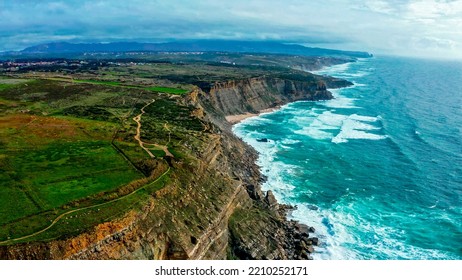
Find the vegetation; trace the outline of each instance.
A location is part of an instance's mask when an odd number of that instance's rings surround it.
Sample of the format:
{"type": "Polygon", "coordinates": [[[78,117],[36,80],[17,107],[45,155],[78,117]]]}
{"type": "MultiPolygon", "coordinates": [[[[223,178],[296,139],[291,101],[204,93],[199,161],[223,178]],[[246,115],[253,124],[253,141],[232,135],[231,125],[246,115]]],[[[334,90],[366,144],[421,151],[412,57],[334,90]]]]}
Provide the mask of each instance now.
{"type": "Polygon", "coordinates": [[[162,87],[150,87],[146,89],[148,89],[155,92],[160,92],[174,94],[180,95],[185,94],[189,91],[188,90],[176,88],[162,87]]]}
{"type": "Polygon", "coordinates": [[[0,75],[0,91],[2,90],[11,88],[18,84],[24,83],[29,81],[22,79],[13,79],[6,77],[1,77],[0,75]]]}
{"type": "Polygon", "coordinates": [[[22,74],[0,80],[0,180],[0,242],[9,240],[19,242],[54,239],[76,234],[105,221],[121,216],[129,210],[139,208],[148,197],[166,184],[170,175],[161,173],[166,171],[165,151],[156,146],[148,147],[155,158],[151,159],[134,138],[137,126],[133,118],[140,113],[141,108],[154,99],[154,103],[146,108],[146,113],[141,120],[142,125],[141,134],[143,140],[160,145],[169,145],[169,151],[178,159],[186,157],[181,143],[200,144],[195,133],[204,129],[201,121],[192,116],[192,108],[182,105],[163,93],[180,95],[189,91],[178,87],[140,85],[135,83],[130,85],[117,81],[104,81],[96,79],[84,79],[79,75],[72,79],[58,77],[46,73],[40,77],[29,78],[28,74],[22,74]]]}
{"type": "Polygon", "coordinates": [[[0,138],[2,145],[0,145],[0,207],[0,235],[7,234],[10,238],[20,236],[24,231],[14,231],[8,230],[10,224],[15,223],[21,224],[24,219],[28,228],[34,229],[34,223],[38,226],[44,223],[36,220],[48,220],[50,213],[69,206],[74,202],[98,193],[114,190],[142,176],[137,170],[128,165],[124,159],[111,145],[109,132],[114,129],[114,125],[100,122],[70,120],[52,117],[42,117],[27,115],[13,115],[0,118],[0,138]],[[32,221],[28,218],[37,215],[32,221]]]}
{"type": "Polygon", "coordinates": [[[120,82],[108,81],[86,80],[72,80],[72,82],[79,83],[86,83],[99,85],[116,86],[121,86],[121,84],[120,82]]]}
{"type": "MultiPolygon", "coordinates": [[[[132,88],[136,88],[149,90],[154,92],[158,92],[171,94],[180,95],[188,93],[190,91],[185,89],[161,86],[148,86],[148,87],[140,85],[133,85],[131,84],[108,80],[81,80],[77,79],[55,78],[50,79],[54,80],[74,83],[89,84],[100,85],[120,87],[132,88]]],[[[117,75],[117,72],[104,72],[105,75],[109,74],[113,75],[117,75]]]]}
{"type": "Polygon", "coordinates": [[[11,87],[11,85],[5,84],[0,84],[0,90],[6,89],[10,87],[11,87]]]}
{"type": "MultiPolygon", "coordinates": [[[[4,241],[20,242],[61,238],[79,233],[105,221],[121,216],[131,209],[140,209],[142,203],[174,178],[177,184],[188,185],[191,173],[195,172],[196,160],[211,142],[205,125],[194,113],[195,108],[187,105],[183,96],[197,86],[206,91],[216,82],[263,76],[290,77],[297,79],[313,78],[309,74],[285,68],[280,64],[270,65],[274,58],[248,56],[245,60],[253,62],[260,61],[263,65],[246,66],[220,63],[216,59],[230,60],[238,57],[223,57],[215,54],[204,61],[196,61],[191,55],[189,64],[180,63],[176,57],[173,62],[119,63],[100,62],[78,63],[71,67],[47,66],[30,66],[0,79],[0,245],[4,241]],[[140,141],[147,144],[143,148],[135,137],[139,126],[133,119],[140,115],[142,107],[145,113],[140,118],[140,141]]],[[[206,184],[213,186],[213,194],[208,201],[211,210],[218,200],[225,200],[225,185],[218,177],[206,184]]],[[[202,218],[189,206],[182,209],[186,220],[197,223],[202,218]]]]}
{"type": "Polygon", "coordinates": [[[5,109],[0,116],[0,206],[0,241],[20,237],[41,229],[48,225],[52,219],[64,211],[84,205],[90,205],[100,202],[103,197],[94,195],[108,193],[117,190],[133,181],[144,177],[142,173],[129,163],[112,144],[113,133],[119,128],[122,115],[129,116],[131,108],[108,107],[116,104],[110,99],[117,97],[126,102],[130,94],[114,93],[109,94],[107,90],[100,92],[93,86],[83,85],[67,85],[57,81],[38,80],[33,82],[11,83],[1,91],[0,97],[1,103],[5,109]]]}

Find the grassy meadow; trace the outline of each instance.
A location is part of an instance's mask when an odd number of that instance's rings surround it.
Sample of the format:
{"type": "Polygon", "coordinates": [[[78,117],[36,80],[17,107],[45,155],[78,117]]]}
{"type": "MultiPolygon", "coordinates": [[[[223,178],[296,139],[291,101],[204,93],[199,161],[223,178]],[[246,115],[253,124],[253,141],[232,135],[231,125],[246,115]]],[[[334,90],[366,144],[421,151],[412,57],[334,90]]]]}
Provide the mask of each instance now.
{"type": "Polygon", "coordinates": [[[141,209],[143,202],[168,183],[171,178],[188,171],[169,167],[168,162],[175,161],[179,164],[192,164],[208,146],[210,141],[205,124],[194,113],[195,108],[183,102],[185,95],[197,86],[204,85],[206,90],[215,81],[261,75],[262,71],[244,70],[234,67],[206,65],[154,64],[100,67],[96,70],[78,72],[37,70],[0,77],[0,245],[21,242],[62,238],[75,235],[106,221],[122,216],[131,209],[141,209]],[[143,149],[135,138],[138,125],[133,119],[141,114],[142,109],[140,137],[153,158],[143,149]],[[167,157],[166,150],[173,155],[173,159],[167,157]]]}
{"type": "MultiPolygon", "coordinates": [[[[69,211],[109,201],[127,194],[118,192],[132,182],[146,178],[141,167],[150,158],[130,136],[125,139],[114,140],[114,136],[124,127],[133,133],[132,117],[141,93],[135,89],[121,88],[117,90],[109,89],[104,85],[82,84],[72,84],[61,81],[43,80],[0,79],[0,179],[0,241],[21,237],[38,231],[46,227],[58,216],[69,211]]],[[[110,218],[105,211],[114,215],[126,211],[133,202],[133,198],[120,200],[111,205],[107,204],[103,210],[86,218],[94,220],[86,227],[110,218]]],[[[80,226],[73,227],[68,223],[63,227],[55,224],[44,236],[56,236],[81,230],[83,221],[79,221],[80,226]]],[[[154,153],[160,158],[164,157],[163,150],[154,153]]]]}

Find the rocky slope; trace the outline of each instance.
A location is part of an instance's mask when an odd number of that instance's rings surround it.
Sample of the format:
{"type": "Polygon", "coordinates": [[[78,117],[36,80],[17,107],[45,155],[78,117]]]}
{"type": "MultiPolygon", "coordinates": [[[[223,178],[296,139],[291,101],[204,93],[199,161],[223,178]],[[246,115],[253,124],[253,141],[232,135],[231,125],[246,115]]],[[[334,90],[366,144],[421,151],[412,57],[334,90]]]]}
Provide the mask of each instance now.
{"type": "MultiPolygon", "coordinates": [[[[266,77],[260,77],[238,81],[231,81],[223,83],[215,83],[208,94],[203,95],[203,99],[209,101],[215,109],[225,115],[232,115],[246,113],[246,112],[255,113],[265,109],[300,100],[324,100],[331,99],[332,95],[327,89],[326,81],[321,80],[314,82],[309,82],[266,77]]],[[[330,79],[331,87],[343,86],[347,85],[344,81],[338,80],[330,79]]]]}
{"type": "Polygon", "coordinates": [[[207,128],[200,135],[201,143],[189,151],[190,157],[170,161],[172,172],[169,184],[149,198],[142,209],[132,210],[123,217],[101,224],[89,231],[74,237],[46,242],[36,242],[0,247],[0,259],[309,259],[314,246],[319,241],[315,238],[309,238],[309,233],[313,229],[285,219],[290,207],[278,204],[271,192],[263,193],[260,188],[262,178],[255,162],[257,155],[255,151],[233,135],[224,115],[252,112],[298,100],[315,100],[333,98],[325,87],[348,85],[345,81],[330,79],[321,81],[318,77],[309,82],[276,78],[262,77],[216,84],[207,93],[198,88],[180,102],[193,108],[191,117],[201,119],[207,128]]]}

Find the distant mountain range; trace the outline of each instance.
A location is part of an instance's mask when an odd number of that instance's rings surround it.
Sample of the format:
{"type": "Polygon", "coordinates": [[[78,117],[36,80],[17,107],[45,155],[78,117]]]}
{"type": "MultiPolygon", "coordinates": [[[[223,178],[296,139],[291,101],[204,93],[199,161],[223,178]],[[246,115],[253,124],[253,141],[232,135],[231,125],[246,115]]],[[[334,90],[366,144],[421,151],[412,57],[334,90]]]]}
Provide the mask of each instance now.
{"type": "Polygon", "coordinates": [[[295,44],[289,44],[278,42],[250,41],[235,41],[213,40],[201,40],[199,41],[181,41],[162,43],[115,42],[113,43],[75,43],[57,42],[32,46],[18,52],[9,52],[4,54],[26,55],[39,54],[43,55],[80,53],[127,52],[214,52],[218,51],[229,52],[252,53],[287,54],[292,55],[315,56],[344,56],[360,58],[373,56],[367,52],[351,51],[346,51],[318,48],[313,48],[295,44]]]}

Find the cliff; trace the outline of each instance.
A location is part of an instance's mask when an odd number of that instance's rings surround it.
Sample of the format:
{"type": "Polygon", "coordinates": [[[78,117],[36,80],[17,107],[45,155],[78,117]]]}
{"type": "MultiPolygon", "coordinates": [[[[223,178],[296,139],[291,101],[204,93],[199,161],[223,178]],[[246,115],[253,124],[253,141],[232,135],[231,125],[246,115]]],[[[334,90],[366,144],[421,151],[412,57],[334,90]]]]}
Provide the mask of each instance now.
{"type": "Polygon", "coordinates": [[[278,204],[271,192],[264,193],[260,190],[261,176],[255,162],[257,155],[255,151],[233,135],[224,115],[252,112],[298,100],[316,100],[333,98],[327,89],[329,85],[340,86],[348,84],[342,80],[316,78],[309,82],[267,77],[262,77],[215,84],[207,93],[198,88],[186,98],[178,102],[191,107],[191,118],[199,118],[205,125],[205,130],[196,137],[200,140],[193,148],[187,146],[189,157],[170,160],[171,176],[166,186],[152,195],[140,208],[134,208],[123,216],[101,224],[89,231],[73,237],[64,237],[59,240],[26,243],[0,247],[0,259],[309,259],[317,240],[308,236],[313,229],[287,220],[286,215],[290,207],[278,204]]]}
{"type": "Polygon", "coordinates": [[[327,86],[331,88],[350,85],[346,81],[330,78],[325,81],[321,79],[310,81],[301,81],[268,77],[259,77],[237,81],[232,81],[221,83],[215,83],[208,94],[202,95],[202,102],[209,102],[218,111],[224,115],[229,115],[242,114],[247,112],[256,113],[262,110],[292,102],[302,100],[326,100],[332,98],[332,94],[327,90],[327,86]]]}

